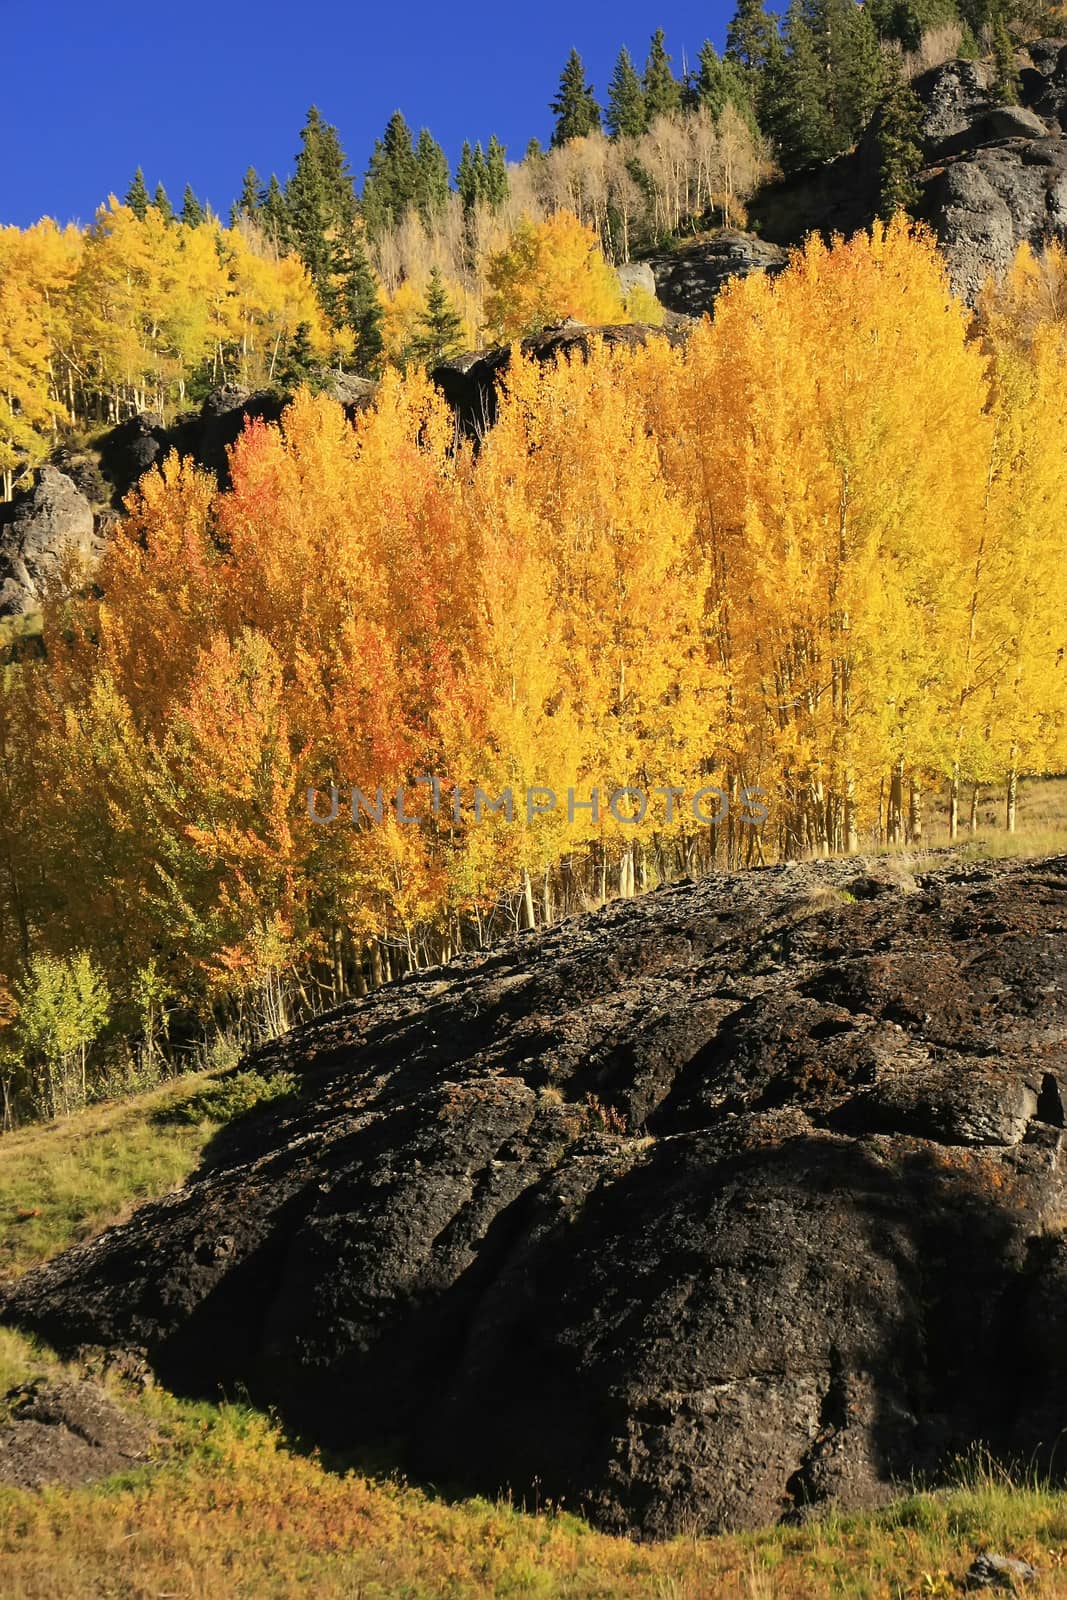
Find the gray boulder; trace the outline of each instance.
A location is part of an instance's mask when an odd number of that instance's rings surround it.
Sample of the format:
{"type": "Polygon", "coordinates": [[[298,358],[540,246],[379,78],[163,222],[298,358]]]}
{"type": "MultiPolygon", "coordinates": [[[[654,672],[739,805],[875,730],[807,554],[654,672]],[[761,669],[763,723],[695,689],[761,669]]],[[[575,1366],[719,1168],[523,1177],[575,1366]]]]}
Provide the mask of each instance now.
{"type": "Polygon", "coordinates": [[[650,263],[643,261],[630,261],[616,268],[620,286],[624,295],[628,296],[637,286],[654,295],[656,294],[656,278],[650,263]]]}
{"type": "Polygon", "coordinates": [[[1037,113],[1021,105],[1003,105],[992,108],[983,118],[982,131],[986,137],[993,140],[1022,138],[1029,139],[1043,139],[1049,134],[1045,122],[1037,113]]]}
{"type": "Polygon", "coordinates": [[[33,487],[13,502],[0,529],[0,617],[20,616],[36,609],[51,585],[64,582],[91,566],[99,553],[91,506],[69,477],[49,465],[36,470],[33,487]]]}
{"type": "Polygon", "coordinates": [[[1003,276],[1022,241],[1038,248],[1062,228],[1067,211],[1067,140],[1046,138],[1023,146],[1009,145],[978,148],[930,176],[923,206],[944,248],[954,287],[972,305],[988,275],[1003,276]]]}
{"type": "Polygon", "coordinates": [[[754,235],[735,230],[725,229],[710,237],[700,239],[672,254],[653,257],[649,264],[654,275],[657,296],[670,311],[697,318],[712,310],[719,291],[730,278],[757,272],[777,273],[788,264],[787,251],[754,235]]]}
{"type": "Polygon", "coordinates": [[[989,107],[989,76],[987,68],[978,61],[954,60],[932,69],[915,80],[913,87],[923,107],[921,130],[923,148],[928,160],[957,153],[975,142],[975,123],[989,107]]]}

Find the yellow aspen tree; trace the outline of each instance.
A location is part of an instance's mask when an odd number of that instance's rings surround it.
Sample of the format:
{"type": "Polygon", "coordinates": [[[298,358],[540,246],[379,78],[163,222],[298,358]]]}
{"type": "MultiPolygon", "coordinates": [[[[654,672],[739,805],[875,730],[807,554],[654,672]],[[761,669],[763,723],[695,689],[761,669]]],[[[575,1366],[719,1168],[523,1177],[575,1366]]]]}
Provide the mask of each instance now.
{"type": "Polygon", "coordinates": [[[604,258],[593,229],[581,222],[572,212],[560,211],[537,225],[523,218],[502,250],[490,254],[484,268],[486,284],[485,319],[491,338],[507,340],[535,333],[549,323],[571,318],[590,324],[605,324],[627,320],[618,278],[604,258]]]}

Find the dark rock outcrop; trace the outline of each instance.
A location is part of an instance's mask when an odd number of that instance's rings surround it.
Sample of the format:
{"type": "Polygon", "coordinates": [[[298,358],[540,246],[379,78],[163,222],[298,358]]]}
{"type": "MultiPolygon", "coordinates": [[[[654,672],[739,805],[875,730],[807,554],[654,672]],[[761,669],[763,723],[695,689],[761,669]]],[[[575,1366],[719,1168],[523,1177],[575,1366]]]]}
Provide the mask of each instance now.
{"type": "MultiPolygon", "coordinates": [[[[989,68],[980,62],[953,60],[922,74],[912,85],[922,105],[921,140],[926,167],[919,177],[921,192],[918,214],[932,227],[944,251],[955,290],[972,305],[988,275],[1003,276],[1021,242],[1037,248],[1067,231],[1067,50],[1063,40],[1043,40],[1029,47],[1030,63],[1022,72],[1022,104],[1010,106],[996,104],[989,68]]],[[[783,245],[800,243],[807,232],[850,234],[868,225],[878,210],[880,160],[877,115],[855,151],[821,167],[771,186],[756,197],[750,209],[763,237],[783,245]]]]}
{"type": "MultiPolygon", "coordinates": [[[[227,453],[250,420],[278,421],[290,398],[272,389],[250,393],[236,386],[223,386],[210,393],[196,412],[187,413],[165,428],[157,415],[141,413],[107,430],[97,441],[102,470],[111,488],[114,506],[118,507],[143,474],[173,451],[192,458],[199,466],[214,473],[223,488],[229,483],[227,453]]],[[[352,418],[372,400],[377,385],[354,374],[334,371],[321,374],[323,390],[341,402],[352,418]]]]}
{"type": "Polygon", "coordinates": [[[99,554],[91,505],[68,476],[49,465],[36,470],[32,487],[3,508],[0,523],[0,618],[24,615],[36,609],[48,588],[86,573],[99,554]]]}
{"type": "Polygon", "coordinates": [[[588,1512],[601,1526],[655,1536],[798,1516],[829,1500],[861,1507],[978,1440],[1030,1462],[1047,1460],[1066,1422],[1067,1245],[1059,1228],[1067,1195],[1067,858],[1031,863],[945,866],[901,887],[872,862],[777,868],[667,889],[398,982],[281,1040],[255,1058],[261,1072],[298,1072],[299,1092],[230,1126],[188,1186],[9,1287],[1,1314],[68,1350],[86,1344],[144,1351],[165,1381],[199,1392],[239,1384],[329,1446],[391,1448],[407,1470],[459,1487],[539,1493],[588,1512]]]}
{"type": "Polygon", "coordinates": [[[655,276],[657,296],[668,310],[696,318],[712,311],[719,291],[730,278],[760,272],[774,274],[783,270],[788,263],[788,256],[785,250],[754,235],[731,229],[724,229],[710,237],[703,237],[669,254],[651,257],[649,262],[655,276]]]}
{"type": "MultiPolygon", "coordinates": [[[[431,373],[432,380],[456,413],[458,425],[466,432],[480,436],[496,419],[498,385],[505,379],[511,356],[511,346],[501,345],[468,353],[440,364],[431,373]]],[[[565,322],[547,327],[539,334],[520,342],[523,353],[543,362],[553,361],[561,357],[587,359],[593,341],[600,341],[610,346],[641,346],[650,338],[667,338],[673,342],[685,339],[685,327],[658,328],[642,324],[591,326],[570,319],[565,322]]]]}

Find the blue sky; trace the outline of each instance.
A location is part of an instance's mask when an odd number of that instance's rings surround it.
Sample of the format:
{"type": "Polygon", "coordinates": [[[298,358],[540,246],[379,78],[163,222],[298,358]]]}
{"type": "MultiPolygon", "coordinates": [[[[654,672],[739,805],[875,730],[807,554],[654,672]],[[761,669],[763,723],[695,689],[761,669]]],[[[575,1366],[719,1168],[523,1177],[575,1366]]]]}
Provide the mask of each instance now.
{"type": "Polygon", "coordinates": [[[648,5],[625,0],[596,7],[541,0],[534,5],[468,0],[464,6],[324,1],[318,5],[187,0],[176,6],[72,3],[66,0],[0,0],[5,50],[0,105],[0,222],[25,226],[43,215],[87,223],[111,190],[123,195],[138,164],[151,188],[162,179],[173,202],[187,183],[225,215],[250,162],[263,176],[290,171],[307,107],[315,102],[339,131],[354,172],[361,178],[372,144],[397,106],[414,126],[428,125],[455,165],[463,138],[486,140],[495,131],[517,159],[533,134],[546,142],[552,126],[548,107],[570,46],[578,48],[601,100],[620,44],[626,44],[642,65],[653,28],[663,26],[676,71],[709,36],[721,50],[733,0],[648,5]]]}

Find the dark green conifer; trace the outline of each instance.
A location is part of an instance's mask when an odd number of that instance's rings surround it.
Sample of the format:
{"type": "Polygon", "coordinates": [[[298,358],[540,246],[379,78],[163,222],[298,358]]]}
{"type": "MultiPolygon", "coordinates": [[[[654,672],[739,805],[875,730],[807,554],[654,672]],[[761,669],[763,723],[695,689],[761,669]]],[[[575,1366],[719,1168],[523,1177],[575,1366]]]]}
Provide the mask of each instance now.
{"type": "Polygon", "coordinates": [[[619,53],[609,86],[607,111],[605,121],[612,138],[637,137],[647,128],[644,88],[627,49],[623,47],[619,53]]]}
{"type": "Polygon", "coordinates": [[[648,126],[659,116],[672,114],[681,107],[681,87],[671,72],[671,57],[666,53],[664,29],[657,29],[652,37],[643,77],[644,107],[648,126]]]}
{"type": "Polygon", "coordinates": [[[326,301],[326,313],[335,327],[347,327],[355,335],[353,361],[357,371],[369,376],[377,376],[381,369],[383,346],[381,327],[383,311],[361,234],[355,224],[349,224],[332,245],[330,285],[326,301]]]}
{"type": "Polygon", "coordinates": [[[361,207],[369,238],[378,238],[389,227],[398,224],[409,208],[417,203],[418,169],[411,131],[399,109],[392,114],[381,139],[375,141],[362,191],[361,207]]]}
{"type": "Polygon", "coordinates": [[[427,129],[423,128],[420,132],[414,149],[415,173],[415,203],[425,226],[429,229],[447,206],[450,190],[448,162],[443,150],[427,129]]]}
{"type": "Polygon", "coordinates": [[[311,106],[301,136],[301,147],[296,159],[294,172],[285,187],[285,242],[300,254],[325,308],[332,265],[332,240],[352,224],[356,208],[352,180],[336,129],[325,122],[317,107],[311,106]]]}
{"type": "Polygon", "coordinates": [[[276,367],[274,377],[276,385],[283,393],[291,394],[303,384],[316,387],[314,380],[318,375],[319,363],[311,344],[310,327],[307,322],[300,322],[287,344],[283,358],[276,367]]]}
{"type": "Polygon", "coordinates": [[[747,72],[759,74],[766,66],[779,32],[776,19],[767,15],[763,0],[739,0],[735,13],[727,28],[726,43],[726,58],[736,63],[747,72]]]}
{"type": "Polygon", "coordinates": [[[510,186],[507,170],[506,150],[494,134],[490,136],[485,156],[484,169],[484,191],[486,200],[494,210],[498,210],[506,203],[510,192],[510,186]]]}
{"type": "Polygon", "coordinates": [[[464,346],[462,317],[451,304],[439,271],[436,265],[432,270],[424,307],[418,319],[418,330],[407,351],[409,359],[428,369],[461,352],[464,346]]]}
{"type": "Polygon", "coordinates": [[[183,201],[181,213],[181,222],[190,227],[199,227],[205,220],[205,211],[191,187],[187,183],[183,193],[183,201]]]}
{"type": "Polygon", "coordinates": [[[158,182],[156,187],[152,201],[153,206],[168,223],[174,220],[174,212],[162,182],[158,182]]]}
{"type": "Polygon", "coordinates": [[[138,167],[125,197],[125,203],[141,222],[145,219],[149,203],[149,197],[145,184],[142,168],[138,167]]]}
{"type": "Polygon", "coordinates": [[[481,196],[481,166],[472,149],[469,141],[464,141],[456,174],[456,184],[465,213],[473,210],[481,196]]]}
{"type": "Polygon", "coordinates": [[[550,107],[556,119],[551,141],[553,148],[560,147],[572,139],[586,136],[601,128],[601,112],[594,94],[593,86],[586,81],[585,70],[578,52],[572,48],[561,77],[559,90],[550,107]]]}
{"type": "Polygon", "coordinates": [[[921,138],[922,108],[920,101],[903,74],[898,61],[890,69],[891,74],[888,89],[879,111],[877,134],[880,164],[879,213],[886,221],[899,211],[912,212],[921,194],[917,178],[923,162],[921,138]]]}
{"type": "Polygon", "coordinates": [[[267,237],[279,248],[286,247],[288,240],[288,212],[283,191],[276,175],[272,174],[266,189],[260,195],[257,215],[259,223],[267,237]]]}
{"type": "Polygon", "coordinates": [[[1003,10],[998,10],[993,22],[992,38],[994,75],[992,89],[996,100],[1002,104],[1018,104],[1020,92],[1020,81],[1015,62],[1015,53],[1008,30],[1003,10]]]}

